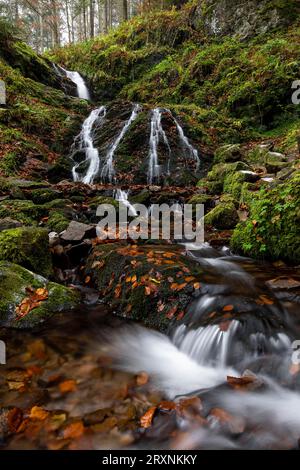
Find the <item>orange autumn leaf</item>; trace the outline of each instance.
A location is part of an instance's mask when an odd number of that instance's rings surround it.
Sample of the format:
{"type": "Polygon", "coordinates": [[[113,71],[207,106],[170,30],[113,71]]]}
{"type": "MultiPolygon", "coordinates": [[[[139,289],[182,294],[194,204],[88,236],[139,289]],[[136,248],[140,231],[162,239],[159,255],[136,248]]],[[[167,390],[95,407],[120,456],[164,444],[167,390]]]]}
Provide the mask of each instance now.
{"type": "Polygon", "coordinates": [[[42,421],[46,419],[48,417],[49,413],[49,412],[45,410],[38,406],[35,406],[31,409],[30,414],[30,419],[38,420],[42,421]]]}
{"type": "Polygon", "coordinates": [[[134,283],[137,281],[137,276],[135,275],[133,275],[131,279],[131,282],[134,283]]]}
{"type": "Polygon", "coordinates": [[[76,386],[76,381],[74,380],[67,380],[65,381],[60,383],[59,386],[60,392],[64,394],[67,393],[69,393],[75,391],[77,387],[76,386]]]}
{"type": "Polygon", "coordinates": [[[195,282],[193,285],[194,289],[196,290],[200,289],[201,285],[199,282],[195,282]]]}
{"type": "Polygon", "coordinates": [[[152,406],[154,407],[149,408],[145,414],[141,417],[140,422],[142,428],[147,428],[151,427],[154,416],[156,410],[156,406],[152,406]]]}
{"type": "Polygon", "coordinates": [[[169,411],[176,409],[177,406],[176,403],[169,401],[163,401],[158,404],[158,407],[160,410],[169,411]]]}
{"type": "Polygon", "coordinates": [[[233,310],[234,308],[234,306],[232,305],[227,305],[225,306],[224,306],[222,310],[225,312],[229,312],[233,310]]]}
{"type": "Polygon", "coordinates": [[[149,296],[151,293],[151,288],[149,286],[145,286],[145,295],[149,296]]]}
{"type": "Polygon", "coordinates": [[[73,439],[81,437],[84,432],[84,426],[81,420],[70,424],[64,429],[63,434],[64,439],[68,439],[69,438],[73,439]]]}
{"type": "Polygon", "coordinates": [[[188,284],[190,282],[196,279],[195,278],[194,276],[188,276],[190,277],[186,277],[185,280],[188,284]]]}
{"type": "Polygon", "coordinates": [[[131,281],[131,276],[127,276],[125,280],[126,283],[130,283],[131,281]]]}
{"type": "Polygon", "coordinates": [[[87,284],[91,281],[91,277],[89,276],[88,275],[85,279],[85,283],[87,284]]]}
{"type": "Polygon", "coordinates": [[[115,289],[114,293],[116,298],[119,298],[121,294],[122,287],[121,284],[118,284],[115,289]]]}

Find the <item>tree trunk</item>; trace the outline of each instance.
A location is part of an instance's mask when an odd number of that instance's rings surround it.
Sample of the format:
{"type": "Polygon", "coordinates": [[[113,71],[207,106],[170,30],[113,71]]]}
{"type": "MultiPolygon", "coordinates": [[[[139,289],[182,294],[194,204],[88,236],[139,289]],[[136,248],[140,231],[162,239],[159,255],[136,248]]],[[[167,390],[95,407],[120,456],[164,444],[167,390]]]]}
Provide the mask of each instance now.
{"type": "Polygon", "coordinates": [[[123,8],[123,20],[126,21],[128,20],[128,4],[127,0],[122,0],[123,8]]]}
{"type": "Polygon", "coordinates": [[[94,0],[90,0],[90,36],[92,39],[95,35],[95,7],[94,0]]]}

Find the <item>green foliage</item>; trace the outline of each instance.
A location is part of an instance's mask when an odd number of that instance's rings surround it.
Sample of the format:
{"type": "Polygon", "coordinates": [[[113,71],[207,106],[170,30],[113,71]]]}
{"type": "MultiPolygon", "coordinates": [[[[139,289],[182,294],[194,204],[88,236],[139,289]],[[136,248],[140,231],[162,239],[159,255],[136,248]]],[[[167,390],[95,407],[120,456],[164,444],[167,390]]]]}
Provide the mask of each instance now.
{"type": "Polygon", "coordinates": [[[299,236],[300,226],[300,174],[298,170],[289,181],[272,189],[262,189],[258,196],[249,201],[250,205],[250,215],[247,221],[239,224],[235,230],[231,242],[231,248],[246,255],[260,258],[281,259],[296,263],[300,263],[300,240],[299,236]]]}

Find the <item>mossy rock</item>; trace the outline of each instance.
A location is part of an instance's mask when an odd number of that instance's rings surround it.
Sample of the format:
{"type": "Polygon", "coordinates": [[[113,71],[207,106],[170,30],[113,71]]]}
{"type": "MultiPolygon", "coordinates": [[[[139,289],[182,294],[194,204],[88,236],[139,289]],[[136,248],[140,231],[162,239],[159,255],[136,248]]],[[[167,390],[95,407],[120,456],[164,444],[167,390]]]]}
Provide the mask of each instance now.
{"type": "Polygon", "coordinates": [[[45,229],[33,227],[20,227],[13,229],[5,230],[0,233],[0,259],[12,262],[20,265],[37,273],[48,277],[52,272],[52,266],[51,257],[49,249],[48,233],[45,229]]]}
{"type": "Polygon", "coordinates": [[[61,194],[59,191],[49,188],[39,188],[41,189],[36,189],[29,191],[26,192],[26,197],[31,200],[36,204],[43,204],[48,203],[54,200],[58,200],[61,196],[61,194]]]}
{"type": "Polygon", "coordinates": [[[203,204],[205,213],[207,213],[213,206],[214,201],[214,197],[210,195],[206,194],[195,194],[188,200],[188,204],[192,204],[196,206],[196,204],[203,204]]]}
{"type": "Polygon", "coordinates": [[[261,189],[256,197],[249,201],[250,214],[247,222],[239,223],[234,232],[231,241],[231,246],[234,251],[256,258],[265,258],[273,260],[280,259],[294,263],[300,262],[300,192],[300,172],[298,171],[291,179],[270,189],[261,189]]]}
{"type": "Polygon", "coordinates": [[[242,147],[238,144],[229,144],[220,147],[216,150],[214,158],[214,162],[215,164],[219,163],[223,163],[234,162],[242,160],[243,154],[242,147]]]}
{"type": "Polygon", "coordinates": [[[96,211],[99,205],[106,204],[112,205],[115,209],[118,209],[119,207],[119,202],[114,199],[113,197],[105,196],[96,196],[89,201],[89,205],[91,209],[96,211]]]}
{"type": "Polygon", "coordinates": [[[272,152],[270,152],[265,155],[264,164],[268,173],[277,173],[283,169],[287,168],[287,167],[291,166],[291,164],[287,162],[285,157],[282,155],[278,153],[272,152]]]}
{"type": "Polygon", "coordinates": [[[45,210],[41,206],[35,205],[32,201],[22,200],[6,200],[0,202],[0,218],[10,217],[21,222],[26,225],[36,225],[39,220],[43,217],[45,210]]]}
{"type": "Polygon", "coordinates": [[[234,202],[230,200],[231,201],[220,201],[215,208],[210,211],[204,218],[204,224],[211,225],[217,229],[222,230],[231,229],[235,227],[239,220],[237,211],[234,202]]]}
{"type": "Polygon", "coordinates": [[[232,163],[221,163],[213,166],[210,172],[208,173],[207,178],[210,181],[218,181],[223,184],[226,177],[226,176],[230,174],[241,170],[245,170],[245,171],[249,170],[249,166],[245,163],[240,161],[232,163]]]}
{"type": "Polygon", "coordinates": [[[65,213],[62,211],[56,211],[54,210],[50,212],[48,222],[47,220],[46,227],[47,227],[49,231],[53,231],[55,232],[60,233],[65,230],[68,226],[70,222],[70,219],[66,217],[65,213]]]}
{"type": "Polygon", "coordinates": [[[235,172],[229,174],[225,177],[223,189],[225,193],[228,193],[232,195],[235,199],[239,200],[240,198],[243,183],[247,180],[247,174],[240,172],[235,172]]]}
{"type": "Polygon", "coordinates": [[[222,193],[223,187],[223,182],[221,181],[208,181],[207,179],[203,179],[199,181],[198,180],[197,187],[198,187],[204,190],[210,195],[217,195],[222,193]]]}
{"type": "Polygon", "coordinates": [[[0,326],[10,327],[22,329],[36,327],[44,322],[56,313],[71,310],[79,304],[80,296],[74,291],[68,288],[55,283],[49,282],[43,277],[33,273],[18,265],[5,261],[0,261],[0,326]],[[18,317],[16,310],[21,303],[38,289],[42,288],[48,290],[48,298],[42,301],[38,306],[22,317],[18,317]]]}
{"type": "Polygon", "coordinates": [[[195,291],[194,283],[203,280],[201,267],[184,255],[184,251],[180,246],[156,244],[131,247],[124,243],[118,242],[100,245],[94,248],[87,260],[84,276],[89,276],[100,293],[103,301],[112,307],[114,313],[120,316],[139,321],[149,326],[165,331],[172,321],[183,317],[195,291]]]}

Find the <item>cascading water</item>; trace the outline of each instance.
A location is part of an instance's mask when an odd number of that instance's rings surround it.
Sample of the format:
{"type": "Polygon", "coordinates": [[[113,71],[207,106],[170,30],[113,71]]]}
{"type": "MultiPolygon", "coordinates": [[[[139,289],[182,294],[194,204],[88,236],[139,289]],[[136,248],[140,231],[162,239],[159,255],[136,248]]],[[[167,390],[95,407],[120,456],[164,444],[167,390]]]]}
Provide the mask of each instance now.
{"type": "Polygon", "coordinates": [[[80,181],[86,184],[92,184],[96,176],[98,175],[100,167],[100,161],[98,149],[94,147],[93,140],[93,129],[96,122],[102,123],[106,114],[106,106],[101,106],[100,108],[94,109],[85,121],[84,121],[81,132],[75,139],[72,149],[73,158],[76,152],[85,152],[85,161],[89,165],[84,176],[80,175],[78,171],[83,162],[75,164],[72,171],[74,181],[80,181]]]}
{"type": "Polygon", "coordinates": [[[120,189],[116,189],[114,197],[115,197],[115,200],[121,203],[128,208],[128,212],[129,216],[135,217],[138,215],[137,212],[133,206],[128,199],[128,191],[127,191],[120,189]]]}
{"type": "Polygon", "coordinates": [[[196,169],[198,169],[200,164],[200,161],[198,152],[190,143],[182,128],[174,116],[173,115],[173,119],[176,125],[178,131],[179,137],[182,147],[186,149],[189,154],[190,158],[194,159],[196,163],[196,169]]]}
{"type": "Polygon", "coordinates": [[[205,293],[196,300],[179,325],[175,323],[168,336],[138,326],[122,331],[122,345],[116,332],[112,338],[108,350],[119,368],[136,373],[144,371],[150,375],[151,381],[171,399],[176,400],[176,396],[193,393],[208,400],[207,413],[212,408],[222,408],[250,424],[245,431],[245,437],[240,442],[229,440],[225,443],[222,429],[215,418],[209,415],[207,419],[208,426],[204,429],[200,426],[197,431],[193,420],[191,434],[187,433],[186,448],[197,448],[201,446],[217,448],[221,446],[237,448],[242,447],[267,448],[280,441],[280,433],[287,431],[290,438],[296,442],[300,434],[300,382],[293,379],[291,342],[296,333],[291,333],[283,305],[268,291],[261,291],[261,285],[256,286],[254,278],[243,268],[249,260],[234,256],[227,250],[215,250],[205,243],[193,255],[208,276],[221,280],[220,284],[212,283],[205,293]],[[228,377],[252,377],[256,384],[264,384],[258,391],[234,392],[226,385],[228,377]],[[215,320],[216,313],[221,304],[227,307],[219,320],[215,320]],[[254,302],[262,292],[267,296],[267,304],[254,302]],[[232,300],[239,309],[234,316],[232,306],[227,304],[232,300]],[[256,434],[254,430],[258,427],[262,429],[256,434]],[[289,390],[289,385],[295,389],[289,390]]]}
{"type": "Polygon", "coordinates": [[[171,150],[165,131],[163,130],[161,122],[163,109],[159,108],[155,108],[152,112],[151,117],[151,127],[149,145],[149,156],[148,179],[148,183],[151,184],[159,179],[160,175],[160,167],[158,157],[158,147],[161,139],[167,148],[170,156],[171,150]]]}
{"type": "Polygon", "coordinates": [[[76,85],[77,89],[77,93],[79,98],[87,100],[90,100],[90,94],[85,82],[81,75],[78,72],[74,71],[69,71],[62,68],[68,78],[76,85]]]}
{"type": "Polygon", "coordinates": [[[157,108],[152,110],[151,119],[151,126],[149,144],[150,149],[149,152],[148,179],[148,183],[151,184],[156,181],[159,181],[161,174],[161,166],[159,163],[158,148],[161,141],[167,148],[169,155],[167,166],[167,174],[170,174],[170,163],[172,152],[167,136],[162,125],[162,115],[164,112],[170,115],[176,126],[178,133],[180,143],[183,149],[187,152],[187,156],[196,162],[196,169],[199,169],[200,161],[198,151],[192,146],[176,118],[174,117],[169,109],[157,108]]]}
{"type": "Polygon", "coordinates": [[[120,133],[114,142],[111,146],[105,158],[105,162],[102,169],[101,173],[101,177],[103,180],[107,179],[111,183],[115,174],[114,165],[114,160],[113,162],[114,155],[121,141],[129,129],[131,125],[137,117],[142,107],[138,104],[135,104],[130,117],[125,123],[120,133]]]}

